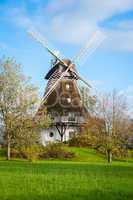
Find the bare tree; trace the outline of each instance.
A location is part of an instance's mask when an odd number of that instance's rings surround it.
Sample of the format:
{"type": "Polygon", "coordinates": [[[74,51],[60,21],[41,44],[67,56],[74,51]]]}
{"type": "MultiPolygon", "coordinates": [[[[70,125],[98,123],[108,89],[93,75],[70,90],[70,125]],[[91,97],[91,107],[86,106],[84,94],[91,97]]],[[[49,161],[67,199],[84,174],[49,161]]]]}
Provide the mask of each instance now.
{"type": "Polygon", "coordinates": [[[115,145],[117,139],[119,138],[119,142],[122,135],[127,134],[124,132],[127,132],[128,128],[127,123],[128,125],[128,119],[126,99],[124,96],[120,94],[115,91],[111,92],[113,93],[101,95],[98,98],[97,106],[96,107],[95,114],[104,121],[104,137],[103,142],[106,148],[108,162],[111,162],[112,160],[112,151],[113,145],[115,145]]]}

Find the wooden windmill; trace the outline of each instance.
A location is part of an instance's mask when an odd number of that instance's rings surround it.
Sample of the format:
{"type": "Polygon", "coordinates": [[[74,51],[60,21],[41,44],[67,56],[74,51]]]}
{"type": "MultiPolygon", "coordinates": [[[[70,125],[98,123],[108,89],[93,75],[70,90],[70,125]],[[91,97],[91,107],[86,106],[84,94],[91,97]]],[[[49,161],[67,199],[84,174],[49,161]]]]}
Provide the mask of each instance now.
{"type": "Polygon", "coordinates": [[[81,123],[83,123],[85,119],[88,114],[88,112],[84,105],[83,105],[78,86],[77,81],[80,80],[90,88],[91,87],[78,73],[76,69],[76,62],[83,58],[90,47],[93,52],[101,42],[103,40],[103,36],[101,32],[97,32],[79,53],[72,61],[69,59],[63,59],[54,51],[49,48],[46,41],[40,34],[33,32],[29,32],[30,36],[38,42],[53,56],[54,56],[55,60],[52,64],[51,68],[46,75],[45,78],[48,81],[42,101],[39,110],[40,112],[45,106],[48,112],[52,118],[52,126],[48,129],[43,131],[42,136],[42,140],[45,145],[47,141],[52,141],[59,140],[64,141],[70,139],[74,134],[78,132],[80,127],[81,123]],[[92,47],[92,44],[95,42],[96,45],[92,47]]]}

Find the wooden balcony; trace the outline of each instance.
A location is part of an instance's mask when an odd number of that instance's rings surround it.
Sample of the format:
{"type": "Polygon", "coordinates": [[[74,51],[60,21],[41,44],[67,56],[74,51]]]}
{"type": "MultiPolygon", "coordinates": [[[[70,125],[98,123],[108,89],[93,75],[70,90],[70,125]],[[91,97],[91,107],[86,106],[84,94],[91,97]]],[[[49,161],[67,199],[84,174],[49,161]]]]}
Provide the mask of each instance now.
{"type": "Polygon", "coordinates": [[[78,117],[71,117],[65,116],[61,116],[59,117],[55,117],[53,120],[54,125],[56,123],[60,123],[75,124],[75,125],[78,124],[82,124],[84,122],[84,118],[82,117],[76,116],[78,117]]]}

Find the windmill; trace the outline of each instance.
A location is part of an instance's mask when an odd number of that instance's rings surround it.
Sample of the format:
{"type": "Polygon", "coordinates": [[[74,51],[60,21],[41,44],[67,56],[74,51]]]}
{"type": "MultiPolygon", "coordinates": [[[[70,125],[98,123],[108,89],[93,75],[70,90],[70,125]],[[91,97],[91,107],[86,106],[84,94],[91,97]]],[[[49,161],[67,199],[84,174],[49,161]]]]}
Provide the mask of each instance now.
{"type": "Polygon", "coordinates": [[[42,133],[42,139],[44,144],[46,144],[46,141],[52,141],[59,140],[59,136],[63,142],[64,141],[70,139],[75,133],[79,131],[80,125],[84,122],[85,118],[88,114],[88,112],[84,105],[83,105],[78,86],[77,81],[82,81],[87,87],[91,87],[85,79],[81,77],[77,71],[76,66],[80,61],[85,61],[85,58],[93,52],[100,44],[104,40],[104,35],[98,30],[93,36],[80,51],[74,58],[73,60],[67,59],[60,55],[59,52],[49,48],[48,42],[44,39],[40,33],[31,31],[30,30],[29,34],[33,39],[39,43],[53,56],[55,60],[52,64],[51,68],[46,75],[45,78],[48,81],[43,98],[42,99],[40,107],[38,113],[46,106],[48,111],[52,118],[52,124],[50,128],[42,133]]]}

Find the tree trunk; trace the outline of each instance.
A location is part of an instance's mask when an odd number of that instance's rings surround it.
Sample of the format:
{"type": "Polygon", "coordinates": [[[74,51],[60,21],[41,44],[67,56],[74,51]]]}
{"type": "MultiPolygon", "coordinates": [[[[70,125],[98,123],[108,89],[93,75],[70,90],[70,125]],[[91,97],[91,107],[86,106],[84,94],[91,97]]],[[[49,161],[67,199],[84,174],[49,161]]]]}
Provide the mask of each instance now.
{"type": "Polygon", "coordinates": [[[11,158],[11,146],[10,137],[8,135],[7,142],[7,160],[10,160],[11,158]]]}
{"type": "Polygon", "coordinates": [[[61,135],[61,142],[63,142],[63,135],[61,133],[60,137],[61,135]]]}
{"type": "Polygon", "coordinates": [[[107,151],[107,157],[108,163],[111,163],[112,161],[112,152],[109,148],[107,151]]]}

